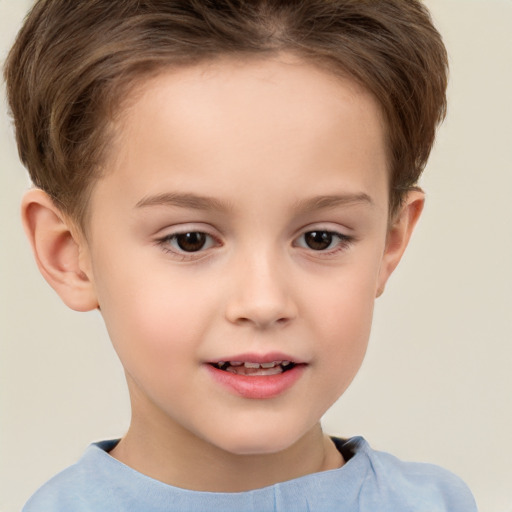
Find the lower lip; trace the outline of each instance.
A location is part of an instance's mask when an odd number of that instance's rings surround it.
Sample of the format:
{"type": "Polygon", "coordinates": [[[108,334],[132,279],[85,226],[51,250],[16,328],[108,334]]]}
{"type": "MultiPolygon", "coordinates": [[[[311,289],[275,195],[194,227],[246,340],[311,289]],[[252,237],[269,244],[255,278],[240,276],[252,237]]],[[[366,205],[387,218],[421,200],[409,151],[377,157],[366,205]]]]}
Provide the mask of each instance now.
{"type": "Polygon", "coordinates": [[[297,365],[293,368],[279,374],[266,376],[251,376],[241,375],[218,369],[207,363],[207,368],[214,379],[219,383],[233,392],[245,398],[254,399],[268,399],[276,397],[282,394],[293,386],[301,376],[307,366],[303,364],[297,365]]]}

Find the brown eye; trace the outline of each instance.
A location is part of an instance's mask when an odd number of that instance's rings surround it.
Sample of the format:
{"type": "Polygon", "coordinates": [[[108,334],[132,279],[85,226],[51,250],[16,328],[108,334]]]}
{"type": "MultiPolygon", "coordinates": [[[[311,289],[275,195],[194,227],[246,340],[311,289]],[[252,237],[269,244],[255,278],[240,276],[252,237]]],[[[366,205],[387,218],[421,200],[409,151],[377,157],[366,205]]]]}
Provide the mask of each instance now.
{"type": "Polygon", "coordinates": [[[205,233],[197,232],[190,232],[186,233],[180,234],[174,236],[175,242],[178,248],[185,252],[196,252],[202,250],[206,244],[207,236],[205,233]]]}
{"type": "Polygon", "coordinates": [[[305,243],[309,248],[314,250],[319,251],[325,250],[330,247],[333,241],[334,235],[333,233],[326,231],[312,231],[304,234],[304,239],[305,243]]]}

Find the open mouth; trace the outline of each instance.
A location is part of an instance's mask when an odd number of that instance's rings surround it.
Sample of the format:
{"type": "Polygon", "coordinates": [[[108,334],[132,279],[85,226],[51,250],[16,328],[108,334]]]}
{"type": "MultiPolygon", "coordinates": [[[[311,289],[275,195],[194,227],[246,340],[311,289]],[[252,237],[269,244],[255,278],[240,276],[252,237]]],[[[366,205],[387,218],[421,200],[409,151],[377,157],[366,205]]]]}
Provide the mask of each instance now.
{"type": "Polygon", "coordinates": [[[221,361],[214,363],[210,363],[214,368],[235,374],[247,376],[265,376],[281,374],[294,368],[297,364],[290,361],[276,361],[265,363],[230,361],[226,362],[221,361]]]}

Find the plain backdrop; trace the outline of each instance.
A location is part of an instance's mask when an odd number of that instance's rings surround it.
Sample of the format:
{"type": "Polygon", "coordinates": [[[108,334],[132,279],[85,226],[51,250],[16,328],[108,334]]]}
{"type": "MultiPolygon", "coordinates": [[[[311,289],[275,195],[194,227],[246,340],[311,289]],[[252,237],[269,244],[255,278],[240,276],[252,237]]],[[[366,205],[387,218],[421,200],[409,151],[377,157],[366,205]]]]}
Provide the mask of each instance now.
{"type": "MultiPolygon", "coordinates": [[[[512,285],[512,0],[426,0],[449,49],[451,65],[450,108],[421,185],[427,190],[427,207],[404,260],[377,304],[373,331],[367,359],[352,386],[323,420],[327,431],[341,436],[364,435],[375,448],[387,450],[405,459],[427,461],[445,466],[461,476],[472,488],[482,512],[512,512],[512,285]]],[[[122,369],[114,354],[98,313],[83,314],[69,311],[39,275],[22,232],[19,216],[20,197],[29,184],[25,171],[19,163],[2,91],[0,136],[0,512],[16,512],[37,487],[61,469],[75,461],[91,441],[121,436],[128,426],[129,407],[122,369]]],[[[26,0],[0,0],[0,57],[2,62],[30,2],[26,0]]]]}

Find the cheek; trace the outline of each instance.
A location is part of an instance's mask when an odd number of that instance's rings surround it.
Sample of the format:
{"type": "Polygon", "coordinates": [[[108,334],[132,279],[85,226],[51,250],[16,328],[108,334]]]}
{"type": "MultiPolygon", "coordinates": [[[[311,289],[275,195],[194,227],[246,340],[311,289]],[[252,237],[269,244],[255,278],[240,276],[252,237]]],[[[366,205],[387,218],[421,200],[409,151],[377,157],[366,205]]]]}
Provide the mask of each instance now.
{"type": "Polygon", "coordinates": [[[163,400],[177,400],[176,393],[180,393],[180,387],[177,385],[190,370],[190,365],[194,363],[194,346],[191,340],[190,326],[194,326],[191,313],[173,293],[162,295],[159,290],[149,286],[126,291],[121,300],[108,304],[108,308],[103,314],[112,344],[126,372],[137,388],[147,391],[158,389],[163,400]]]}
{"type": "Polygon", "coordinates": [[[345,266],[330,273],[320,283],[313,287],[314,295],[308,297],[312,315],[321,320],[320,327],[330,331],[334,337],[338,335],[348,339],[358,339],[357,332],[364,336],[369,332],[374,305],[375,295],[379,272],[380,260],[375,257],[358,257],[358,261],[350,262],[345,266]]]}
{"type": "Polygon", "coordinates": [[[373,300],[358,300],[355,296],[350,300],[339,300],[337,308],[328,312],[324,309],[321,323],[318,328],[320,335],[324,338],[323,355],[329,368],[327,374],[335,376],[348,384],[352,379],[359,368],[366,352],[370,332],[373,313],[373,300]]]}
{"type": "Polygon", "coordinates": [[[317,320],[315,330],[318,336],[317,342],[321,348],[320,354],[324,370],[322,374],[327,392],[331,393],[334,400],[346,389],[361,366],[366,351],[371,328],[374,306],[376,277],[378,273],[378,265],[372,265],[368,262],[370,266],[353,266],[348,273],[340,272],[339,276],[332,280],[322,294],[317,295],[312,313],[317,320]]]}
{"type": "Polygon", "coordinates": [[[172,273],[167,265],[155,265],[151,266],[146,267],[146,271],[142,272],[134,266],[123,268],[117,267],[102,279],[103,286],[99,293],[102,313],[114,347],[124,364],[132,360],[136,363],[138,359],[149,360],[158,365],[160,361],[180,360],[202,337],[203,331],[207,328],[214,306],[208,299],[208,291],[197,287],[199,283],[184,272],[172,273]]]}

